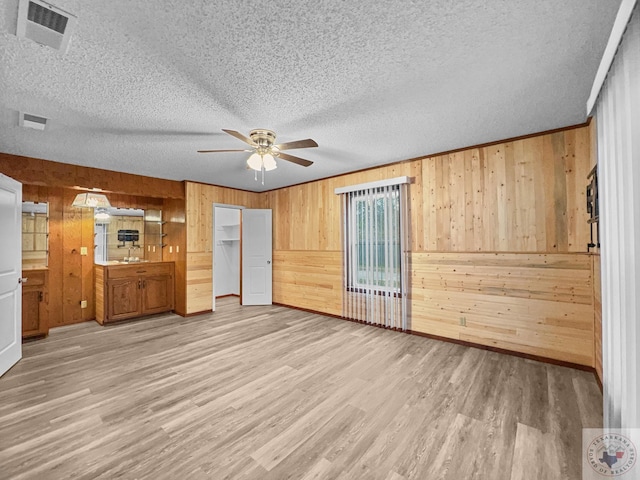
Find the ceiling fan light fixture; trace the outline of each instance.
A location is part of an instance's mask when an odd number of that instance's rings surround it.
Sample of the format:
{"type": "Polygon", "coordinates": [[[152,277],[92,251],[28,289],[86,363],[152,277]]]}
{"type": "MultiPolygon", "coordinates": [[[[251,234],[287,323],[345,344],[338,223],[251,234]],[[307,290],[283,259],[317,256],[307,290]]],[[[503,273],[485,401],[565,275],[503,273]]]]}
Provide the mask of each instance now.
{"type": "Polygon", "coordinates": [[[262,169],[262,160],[261,156],[257,153],[253,153],[248,159],[247,162],[248,167],[256,171],[261,171],[262,169]]]}
{"type": "Polygon", "coordinates": [[[273,170],[277,168],[277,164],[275,159],[272,154],[266,153],[262,158],[262,160],[265,171],[269,171],[273,170]]]}

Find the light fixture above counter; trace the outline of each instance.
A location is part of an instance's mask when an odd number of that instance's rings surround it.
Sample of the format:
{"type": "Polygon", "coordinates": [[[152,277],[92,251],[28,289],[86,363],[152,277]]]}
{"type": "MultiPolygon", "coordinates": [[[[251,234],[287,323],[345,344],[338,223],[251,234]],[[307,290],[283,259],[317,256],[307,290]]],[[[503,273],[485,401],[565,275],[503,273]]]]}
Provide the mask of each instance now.
{"type": "Polygon", "coordinates": [[[73,207],[86,208],[110,208],[111,206],[110,202],[104,194],[92,192],[88,192],[77,194],[72,204],[73,207]]]}

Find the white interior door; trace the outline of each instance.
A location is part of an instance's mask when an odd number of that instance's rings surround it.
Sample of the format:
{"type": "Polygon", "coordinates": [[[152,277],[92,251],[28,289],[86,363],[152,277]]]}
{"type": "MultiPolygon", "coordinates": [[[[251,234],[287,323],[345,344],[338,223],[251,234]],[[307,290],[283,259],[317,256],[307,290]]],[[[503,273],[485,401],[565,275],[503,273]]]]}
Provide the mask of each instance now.
{"type": "Polygon", "coordinates": [[[10,369],[22,357],[21,342],[22,305],[21,266],[22,248],[21,237],[22,184],[0,173],[0,225],[2,225],[2,232],[0,236],[0,376],[10,369]]]}
{"type": "Polygon", "coordinates": [[[272,209],[243,209],[242,214],[242,305],[270,305],[272,300],[272,209]]]}

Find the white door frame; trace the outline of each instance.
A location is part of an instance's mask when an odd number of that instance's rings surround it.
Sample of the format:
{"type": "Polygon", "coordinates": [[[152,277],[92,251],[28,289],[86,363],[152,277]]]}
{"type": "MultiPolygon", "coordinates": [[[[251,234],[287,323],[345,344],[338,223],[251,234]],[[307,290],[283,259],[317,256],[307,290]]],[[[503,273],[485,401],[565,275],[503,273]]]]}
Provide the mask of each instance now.
{"type": "MultiPolygon", "coordinates": [[[[216,232],[215,211],[216,207],[232,209],[236,209],[242,211],[247,207],[236,205],[227,204],[219,203],[212,203],[212,242],[211,246],[212,252],[212,312],[216,310],[215,276],[215,256],[216,236],[216,232]]],[[[237,266],[240,271],[240,277],[241,275],[241,266],[242,256],[240,251],[240,265],[237,266]]],[[[242,295],[242,280],[240,283],[240,299],[242,295]]]]}

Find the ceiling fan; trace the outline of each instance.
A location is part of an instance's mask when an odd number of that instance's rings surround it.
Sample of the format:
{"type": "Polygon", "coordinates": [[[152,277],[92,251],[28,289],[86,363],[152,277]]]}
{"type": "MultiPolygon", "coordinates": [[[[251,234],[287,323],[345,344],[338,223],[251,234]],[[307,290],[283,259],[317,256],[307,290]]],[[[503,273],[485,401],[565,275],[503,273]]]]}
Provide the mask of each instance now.
{"type": "Polygon", "coordinates": [[[279,144],[275,144],[276,135],[273,131],[265,129],[257,129],[251,130],[248,137],[234,130],[223,129],[224,132],[235,137],[251,146],[251,149],[198,150],[198,153],[241,152],[253,152],[247,161],[247,167],[254,170],[256,179],[258,170],[262,172],[262,184],[264,184],[264,172],[277,168],[276,158],[284,160],[306,167],[310,166],[314,162],[282,152],[284,150],[288,150],[300,148],[318,147],[318,145],[313,139],[306,139],[279,144]]]}

